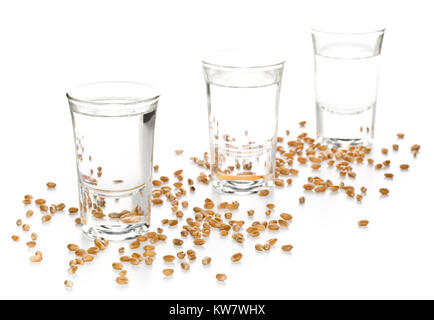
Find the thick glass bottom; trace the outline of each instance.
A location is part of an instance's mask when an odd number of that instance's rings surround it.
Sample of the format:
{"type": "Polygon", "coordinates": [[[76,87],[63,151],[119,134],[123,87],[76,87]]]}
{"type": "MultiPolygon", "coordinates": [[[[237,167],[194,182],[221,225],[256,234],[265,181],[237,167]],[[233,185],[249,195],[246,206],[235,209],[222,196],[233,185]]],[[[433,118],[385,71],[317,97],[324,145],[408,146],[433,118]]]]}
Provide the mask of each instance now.
{"type": "Polygon", "coordinates": [[[357,139],[359,138],[353,139],[343,139],[337,138],[317,137],[317,142],[323,145],[327,145],[331,147],[338,148],[344,148],[350,146],[364,146],[368,147],[372,145],[373,141],[371,138],[357,139]]]}
{"type": "Polygon", "coordinates": [[[224,193],[237,194],[241,195],[250,194],[256,193],[261,190],[270,188],[270,183],[267,181],[262,179],[260,180],[247,181],[233,180],[227,180],[211,179],[211,185],[218,191],[224,193]]]}
{"type": "Polygon", "coordinates": [[[100,238],[110,240],[119,240],[117,241],[135,239],[137,236],[145,234],[150,226],[144,223],[139,224],[129,225],[124,226],[102,225],[84,225],[82,228],[84,235],[91,239],[100,238]]]}

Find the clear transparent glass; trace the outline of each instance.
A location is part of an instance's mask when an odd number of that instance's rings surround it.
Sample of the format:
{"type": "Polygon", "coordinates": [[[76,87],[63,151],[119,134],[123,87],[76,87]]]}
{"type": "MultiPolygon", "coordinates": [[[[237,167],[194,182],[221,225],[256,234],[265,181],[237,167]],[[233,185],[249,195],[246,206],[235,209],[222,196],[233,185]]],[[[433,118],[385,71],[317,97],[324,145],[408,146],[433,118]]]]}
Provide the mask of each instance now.
{"type": "Polygon", "coordinates": [[[150,206],[154,134],[154,130],[159,93],[153,88],[142,84],[127,82],[102,82],[83,85],[74,89],[67,93],[72,119],[74,133],[79,190],[80,210],[83,233],[92,238],[98,237],[114,240],[131,239],[144,232],[150,224],[150,206]]]}
{"type": "Polygon", "coordinates": [[[335,33],[312,30],[312,35],[315,58],[316,117],[317,121],[317,135],[321,143],[330,144],[337,147],[351,145],[371,145],[374,135],[376,106],[377,98],[377,88],[379,68],[379,61],[384,33],[384,29],[378,31],[362,33],[335,33]]]}
{"type": "Polygon", "coordinates": [[[202,61],[207,91],[211,170],[211,182],[215,189],[222,192],[239,194],[254,193],[261,189],[268,188],[272,185],[275,166],[276,140],[278,117],[279,98],[284,61],[278,59],[267,53],[235,51],[217,53],[207,58],[202,61]]]}

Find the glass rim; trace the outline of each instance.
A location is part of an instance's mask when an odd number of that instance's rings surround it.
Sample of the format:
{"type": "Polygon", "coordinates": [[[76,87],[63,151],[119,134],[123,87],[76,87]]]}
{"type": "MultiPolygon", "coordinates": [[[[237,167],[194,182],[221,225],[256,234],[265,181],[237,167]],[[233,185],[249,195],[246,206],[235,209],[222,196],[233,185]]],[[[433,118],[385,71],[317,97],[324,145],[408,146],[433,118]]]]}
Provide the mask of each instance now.
{"type": "Polygon", "coordinates": [[[310,28],[311,32],[314,33],[314,32],[319,33],[334,35],[365,35],[379,33],[384,33],[386,29],[384,26],[383,28],[371,30],[369,31],[360,31],[348,32],[332,31],[328,31],[320,30],[316,28],[310,28]]]}
{"type": "Polygon", "coordinates": [[[210,66],[215,68],[230,69],[232,70],[237,69],[259,69],[274,68],[279,66],[283,66],[286,62],[286,59],[280,58],[275,54],[270,53],[270,52],[254,50],[225,50],[223,51],[218,51],[208,54],[203,58],[201,60],[203,66],[210,66]],[[268,55],[268,59],[273,60],[273,62],[267,63],[253,63],[244,65],[235,63],[222,63],[211,61],[214,60],[218,60],[219,55],[221,57],[225,54],[241,54],[239,53],[250,54],[264,54],[268,55]]]}
{"type": "Polygon", "coordinates": [[[82,84],[75,87],[71,89],[66,92],[66,96],[68,100],[76,102],[97,105],[132,105],[151,102],[158,99],[161,94],[159,90],[152,86],[143,83],[130,81],[96,81],[82,84]],[[75,91],[85,87],[90,87],[100,85],[111,85],[116,84],[134,86],[140,87],[144,88],[148,90],[153,93],[148,95],[150,97],[132,99],[131,101],[119,102],[104,102],[91,100],[79,97],[79,95],[73,93],[75,91]]]}

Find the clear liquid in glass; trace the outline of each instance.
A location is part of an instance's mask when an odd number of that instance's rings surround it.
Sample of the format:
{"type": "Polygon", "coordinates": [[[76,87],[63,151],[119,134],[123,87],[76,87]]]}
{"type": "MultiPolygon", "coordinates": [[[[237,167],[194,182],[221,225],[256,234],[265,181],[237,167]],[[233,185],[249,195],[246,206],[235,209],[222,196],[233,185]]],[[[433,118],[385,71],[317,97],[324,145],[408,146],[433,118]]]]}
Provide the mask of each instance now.
{"type": "Polygon", "coordinates": [[[150,223],[150,197],[152,174],[153,137],[156,114],[156,109],[131,114],[116,116],[104,116],[96,114],[81,113],[76,110],[72,111],[77,159],[77,166],[79,185],[80,204],[82,216],[83,229],[85,233],[91,236],[110,235],[110,239],[120,239],[133,238],[137,235],[142,233],[150,223]]]}
{"type": "Polygon", "coordinates": [[[209,105],[209,123],[210,135],[212,175],[211,183],[219,190],[231,193],[251,193],[256,192],[261,188],[270,186],[275,163],[275,155],[279,84],[277,83],[263,86],[245,87],[226,86],[207,83],[207,89],[209,105]]]}

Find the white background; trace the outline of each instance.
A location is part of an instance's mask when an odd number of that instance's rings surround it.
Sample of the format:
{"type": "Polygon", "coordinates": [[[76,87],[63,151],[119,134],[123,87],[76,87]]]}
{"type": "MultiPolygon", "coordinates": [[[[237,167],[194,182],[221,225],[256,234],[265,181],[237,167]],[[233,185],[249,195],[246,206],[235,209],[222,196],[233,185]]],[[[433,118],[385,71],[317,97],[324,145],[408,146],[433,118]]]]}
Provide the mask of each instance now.
{"type": "MultiPolygon", "coordinates": [[[[2,220],[0,224],[1,273],[0,298],[38,298],[189,299],[212,298],[222,299],[381,298],[434,298],[434,219],[432,205],[432,85],[434,43],[432,39],[433,22],[430,1],[330,1],[107,1],[29,1],[18,0],[0,2],[0,116],[2,220]],[[49,224],[41,225],[39,211],[29,220],[32,230],[39,233],[38,249],[43,251],[45,260],[39,265],[31,265],[27,259],[33,251],[25,247],[28,236],[15,226],[15,219],[24,217],[25,209],[21,202],[24,193],[47,198],[49,202],[62,202],[77,206],[77,195],[73,139],[69,112],[65,95],[67,89],[82,83],[105,80],[128,80],[149,83],[161,89],[162,95],[158,112],[154,159],[161,168],[160,173],[170,175],[175,169],[184,168],[186,177],[196,177],[201,170],[189,164],[189,157],[208,150],[205,90],[199,58],[206,52],[233,48],[260,48],[282,53],[287,59],[283,78],[279,126],[280,132],[291,128],[294,137],[299,130],[297,122],[307,120],[307,130],[314,136],[313,56],[309,27],[338,22],[344,29],[356,24],[367,27],[382,25],[387,27],[383,49],[377,116],[376,159],[383,160],[377,149],[395,143],[395,132],[407,133],[399,152],[390,156],[396,177],[393,182],[384,180],[382,174],[362,167],[355,169],[359,176],[354,185],[368,187],[368,195],[361,205],[349,200],[343,195],[306,195],[306,204],[299,207],[298,200],[306,176],[315,174],[306,168],[293,186],[277,192],[267,200],[253,196],[240,198],[241,208],[234,217],[246,220],[245,210],[256,208],[256,219],[263,219],[264,204],[273,201],[277,206],[274,215],[289,211],[295,219],[288,229],[277,234],[278,246],[267,253],[255,253],[253,245],[258,241],[248,239],[243,246],[214,234],[205,248],[197,248],[198,259],[187,273],[175,265],[175,275],[169,279],[163,279],[161,255],[176,252],[170,242],[157,247],[158,256],[153,266],[127,266],[131,283],[126,287],[117,286],[111,264],[117,257],[118,243],[99,255],[94,262],[79,269],[71,291],[63,287],[68,262],[72,257],[65,248],[67,243],[89,244],[66,213],[57,214],[49,224]],[[422,144],[421,152],[416,160],[411,157],[409,146],[414,143],[422,144]],[[228,257],[239,250],[244,253],[243,262],[233,265],[228,257]],[[387,186],[392,192],[387,199],[379,198],[377,188],[387,186]],[[292,254],[282,254],[279,246],[287,242],[295,246],[292,254]],[[199,263],[204,254],[213,257],[213,263],[206,269],[199,263]],[[214,275],[219,272],[225,272],[229,277],[225,284],[217,283],[214,275]],[[357,228],[357,221],[364,217],[372,222],[367,229],[357,228]],[[401,174],[397,168],[402,161],[411,164],[409,172],[401,174]],[[44,183],[50,180],[58,182],[57,190],[48,192],[44,183]],[[185,149],[185,156],[174,157],[173,149],[185,149]],[[10,237],[15,233],[21,236],[21,243],[13,243],[10,237]]],[[[216,196],[208,187],[199,187],[197,195],[189,200],[191,204],[201,206],[205,197],[228,200],[236,198],[216,196]]],[[[154,227],[164,217],[170,216],[170,208],[166,206],[152,212],[154,227]]],[[[333,170],[323,170],[321,176],[333,176],[333,170]]],[[[260,238],[263,242],[274,235],[270,234],[260,238]]],[[[168,235],[179,234],[177,228],[168,235]]],[[[189,240],[183,250],[192,246],[189,240]]]]}

